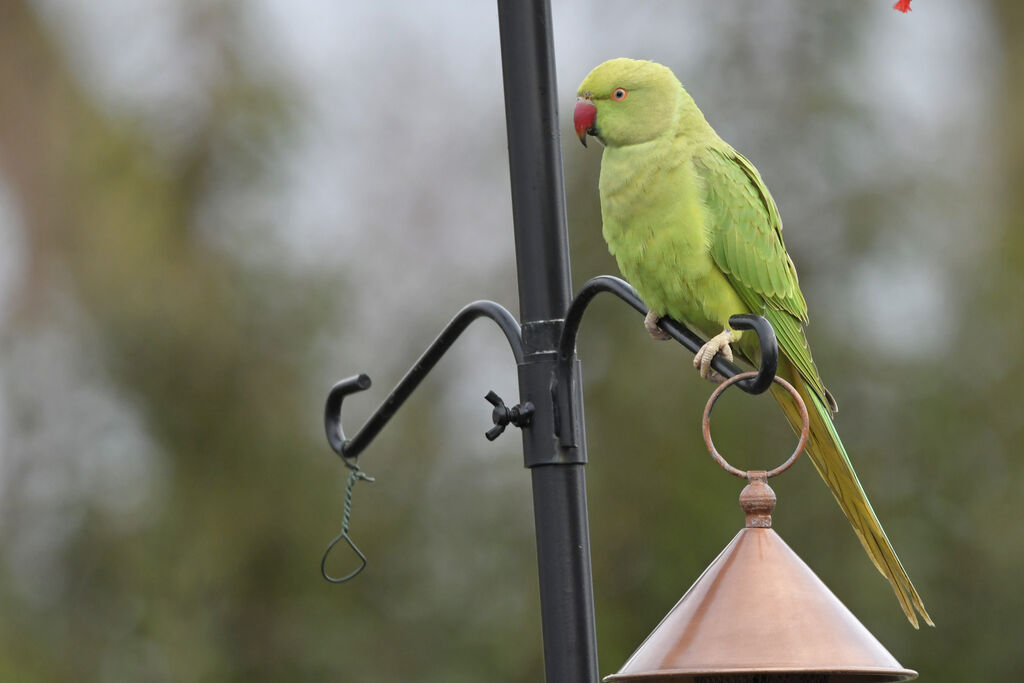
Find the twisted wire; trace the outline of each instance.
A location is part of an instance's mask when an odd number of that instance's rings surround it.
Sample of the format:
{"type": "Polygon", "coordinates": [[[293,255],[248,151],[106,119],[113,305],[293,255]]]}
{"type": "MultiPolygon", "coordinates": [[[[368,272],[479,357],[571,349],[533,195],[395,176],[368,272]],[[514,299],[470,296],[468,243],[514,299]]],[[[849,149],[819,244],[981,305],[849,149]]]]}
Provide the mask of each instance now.
{"type": "Polygon", "coordinates": [[[367,561],[365,556],[354,543],[348,533],[351,515],[351,505],[354,487],[357,481],[361,480],[373,483],[374,479],[361,471],[354,460],[344,459],[345,464],[351,471],[347,480],[342,519],[341,531],[327,546],[321,560],[321,573],[326,580],[332,583],[344,583],[355,577],[365,568],[367,561]],[[335,545],[344,540],[360,561],[360,565],[349,573],[341,577],[336,577],[329,574],[326,567],[327,559],[335,545]]]}

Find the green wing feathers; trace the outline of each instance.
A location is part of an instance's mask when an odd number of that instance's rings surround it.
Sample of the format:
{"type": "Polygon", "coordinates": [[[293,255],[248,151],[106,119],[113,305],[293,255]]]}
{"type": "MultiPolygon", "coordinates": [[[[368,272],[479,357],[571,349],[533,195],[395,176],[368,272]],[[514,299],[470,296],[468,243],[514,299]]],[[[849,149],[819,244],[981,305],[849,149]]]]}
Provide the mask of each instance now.
{"type": "Polygon", "coordinates": [[[704,186],[703,198],[709,212],[708,216],[712,257],[750,310],[764,316],[774,327],[782,353],[793,363],[804,380],[821,400],[835,410],[834,401],[825,389],[814,363],[803,330],[808,319],[806,302],[799,288],[796,270],[785,248],[782,236],[782,224],[774,201],[756,169],[747,159],[724,143],[720,147],[712,146],[694,159],[695,169],[702,179],[704,186]]]}
{"type": "Polygon", "coordinates": [[[747,159],[731,148],[708,147],[705,154],[695,158],[698,172],[705,181],[704,200],[712,214],[712,256],[724,272],[735,277],[735,284],[758,296],[762,303],[788,313],[802,322],[807,322],[807,306],[799,287],[795,268],[786,251],[782,236],[782,224],[775,204],[756,169],[747,159]]]}
{"type": "MultiPolygon", "coordinates": [[[[807,387],[793,367],[784,362],[780,363],[779,374],[792,383],[808,406],[810,425],[810,438],[806,449],[817,470],[828,486],[874,564],[891,585],[902,608],[912,625],[918,627],[917,611],[928,625],[934,625],[909,577],[897,556],[869,502],[835,429],[825,403],[807,387]]],[[[795,431],[800,431],[801,419],[797,408],[787,391],[773,384],[773,394],[795,431]]]]}

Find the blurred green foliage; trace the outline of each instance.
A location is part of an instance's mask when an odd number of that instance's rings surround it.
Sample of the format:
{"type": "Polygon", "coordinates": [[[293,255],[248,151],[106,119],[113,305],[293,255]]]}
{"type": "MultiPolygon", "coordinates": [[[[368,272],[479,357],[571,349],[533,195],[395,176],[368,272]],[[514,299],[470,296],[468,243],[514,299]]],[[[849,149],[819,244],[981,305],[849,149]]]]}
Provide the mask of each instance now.
{"type": "MultiPolygon", "coordinates": [[[[193,39],[214,55],[209,77],[193,85],[203,104],[198,126],[174,138],[170,152],[153,144],[144,122],[112,112],[80,78],[58,32],[26,0],[0,2],[0,184],[16,207],[24,249],[12,304],[0,329],[3,424],[0,493],[0,679],[15,681],[538,681],[543,677],[528,478],[521,469],[515,436],[485,445],[487,406],[458,416],[445,403],[468,380],[482,397],[488,381],[511,382],[480,367],[511,363],[496,333],[470,331],[373,448],[363,465],[379,482],[356,487],[352,532],[372,564],[347,587],[330,587],[317,575],[319,552],[337,530],[345,473],[322,441],[319,412],[329,382],[363,369],[373,372],[377,385],[351,405],[355,426],[455,309],[470,282],[468,299],[515,292],[510,252],[502,271],[450,276],[452,292],[402,282],[400,266],[358,241],[342,246],[352,260],[373,259],[419,299],[405,303],[423,314],[407,329],[391,331],[378,315],[375,349],[346,321],[381,294],[349,279],[261,256],[271,215],[251,208],[251,232],[219,234],[217,202],[241,188],[249,199],[279,192],[281,156],[305,125],[301,100],[232,38],[246,22],[245,4],[226,2],[190,3],[193,39]],[[87,430],[76,418],[109,404],[114,416],[87,430]]],[[[1020,347],[1024,261],[1024,9],[1011,0],[976,3],[996,46],[980,63],[994,83],[987,101],[973,103],[990,133],[961,169],[955,129],[936,137],[935,163],[886,178],[858,175],[858,146],[898,168],[906,151],[870,142],[914,121],[879,121],[860,100],[854,55],[870,49],[870,16],[850,3],[775,2],[765,11],[722,2],[706,19],[721,36],[685,80],[719,131],[757,162],[779,201],[814,323],[808,332],[824,378],[841,401],[838,427],[883,522],[938,626],[918,632],[911,630],[811,467],[804,464],[778,481],[776,528],[902,663],[929,681],[1016,680],[1021,673],[1018,578],[1024,535],[1016,521],[1024,424],[1015,401],[1024,377],[1020,347]],[[918,260],[941,268],[939,306],[874,320],[887,288],[916,286],[901,268],[918,260]],[[856,288],[866,271],[881,280],[874,288],[856,288]],[[886,335],[865,339],[873,320],[886,335]],[[775,33],[759,23],[773,11],[775,33]]],[[[590,454],[590,504],[601,671],[612,673],[739,528],[738,485],[708,463],[696,424],[709,387],[695,380],[679,348],[651,343],[635,315],[611,300],[593,305],[581,334],[590,454]]],[[[579,152],[566,135],[566,177],[575,283],[616,269],[598,234],[597,152],[579,152]]],[[[793,441],[771,406],[731,394],[716,413],[716,441],[742,464],[781,460],[793,441]]],[[[408,249],[443,272],[457,255],[425,203],[426,237],[372,249],[408,249]]],[[[949,6],[923,2],[903,22],[949,6]]],[[[656,22],[663,3],[634,18],[656,22]]],[[[575,29],[558,24],[555,43],[575,29]]]]}

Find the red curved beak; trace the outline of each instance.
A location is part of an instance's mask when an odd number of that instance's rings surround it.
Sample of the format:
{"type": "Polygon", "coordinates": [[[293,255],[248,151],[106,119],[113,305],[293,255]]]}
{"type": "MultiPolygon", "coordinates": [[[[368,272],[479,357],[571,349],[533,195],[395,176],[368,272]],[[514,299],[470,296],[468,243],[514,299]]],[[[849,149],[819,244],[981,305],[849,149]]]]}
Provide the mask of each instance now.
{"type": "Polygon", "coordinates": [[[574,112],[574,122],[576,133],[581,143],[586,147],[586,135],[592,131],[595,123],[597,112],[596,106],[588,99],[581,97],[577,100],[574,112]]]}

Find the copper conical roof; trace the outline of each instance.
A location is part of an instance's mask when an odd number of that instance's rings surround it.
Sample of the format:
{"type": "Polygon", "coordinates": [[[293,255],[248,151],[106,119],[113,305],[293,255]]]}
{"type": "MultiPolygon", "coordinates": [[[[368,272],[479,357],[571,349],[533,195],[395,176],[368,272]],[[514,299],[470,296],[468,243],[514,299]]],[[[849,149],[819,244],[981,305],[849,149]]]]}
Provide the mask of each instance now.
{"type": "Polygon", "coordinates": [[[914,671],[903,668],[838,599],[766,522],[748,510],[748,527],[741,530],[616,674],[606,677],[604,681],[689,681],[715,683],[730,681],[902,681],[917,677],[914,671]]]}

